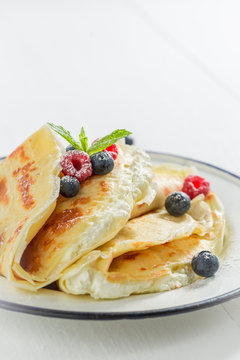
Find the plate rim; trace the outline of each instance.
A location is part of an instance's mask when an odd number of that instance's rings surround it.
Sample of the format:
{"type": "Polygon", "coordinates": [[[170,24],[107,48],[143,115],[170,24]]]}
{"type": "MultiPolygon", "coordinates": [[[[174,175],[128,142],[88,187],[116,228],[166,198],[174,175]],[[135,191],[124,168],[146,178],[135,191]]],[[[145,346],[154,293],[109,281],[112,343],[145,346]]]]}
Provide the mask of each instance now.
{"type": "MultiPolygon", "coordinates": [[[[217,305],[240,296],[240,287],[221,295],[189,304],[182,305],[171,307],[164,309],[145,310],[139,311],[110,312],[78,311],[60,310],[20,304],[3,300],[0,299],[0,308],[7,310],[33,315],[55,318],[59,318],[81,320],[110,320],[133,319],[138,319],[162,317],[195,311],[217,305]]],[[[240,176],[230,171],[207,162],[184,156],[165,152],[161,152],[149,150],[145,151],[150,155],[154,155],[167,156],[189,161],[209,167],[231,176],[240,181],[240,176]]],[[[0,157],[0,161],[6,157],[4,156],[0,157]]]]}
{"type": "Polygon", "coordinates": [[[160,309],[137,311],[113,312],[98,312],[78,311],[60,310],[44,308],[19,304],[2,300],[0,300],[0,308],[7,310],[33,315],[45,317],[78,320],[109,320],[140,319],[162,317],[179,314],[186,313],[203,309],[211,307],[217,305],[235,298],[240,296],[240,288],[238,288],[226,293],[209,299],[196,302],[186,305],[181,305],[164,309],[160,309]]]}

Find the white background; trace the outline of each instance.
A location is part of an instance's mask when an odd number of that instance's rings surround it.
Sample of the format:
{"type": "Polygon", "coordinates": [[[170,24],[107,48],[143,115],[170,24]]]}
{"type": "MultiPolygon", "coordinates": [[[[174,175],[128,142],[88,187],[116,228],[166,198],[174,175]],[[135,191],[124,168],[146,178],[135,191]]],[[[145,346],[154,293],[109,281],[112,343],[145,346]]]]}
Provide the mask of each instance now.
{"type": "MultiPolygon", "coordinates": [[[[206,161],[240,174],[239,142],[240,124],[240,50],[239,42],[240,26],[239,18],[240,8],[239,1],[204,0],[200,1],[192,0],[135,0],[22,1],[0,0],[0,155],[7,154],[29,135],[47,121],[62,125],[77,135],[82,125],[92,140],[118,128],[125,128],[132,131],[137,144],[147,149],[183,155],[206,161]]],[[[0,310],[0,350],[2,359],[114,359],[190,359],[240,359],[240,300],[236,299],[227,303],[205,310],[173,317],[133,321],[93,322],[42,318],[0,310]]]]}

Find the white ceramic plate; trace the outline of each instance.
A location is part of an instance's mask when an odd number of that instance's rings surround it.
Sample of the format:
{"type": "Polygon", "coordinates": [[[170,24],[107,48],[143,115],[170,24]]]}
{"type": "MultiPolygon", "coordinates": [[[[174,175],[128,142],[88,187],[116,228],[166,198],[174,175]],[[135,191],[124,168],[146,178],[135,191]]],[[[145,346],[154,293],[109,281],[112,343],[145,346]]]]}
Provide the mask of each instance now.
{"type": "Polygon", "coordinates": [[[150,152],[154,164],[159,164],[163,162],[170,162],[188,166],[195,165],[198,169],[201,175],[210,181],[212,190],[218,194],[224,205],[227,218],[230,229],[230,234],[227,240],[227,247],[224,261],[220,269],[214,277],[197,281],[191,285],[167,292],[132,296],[126,298],[114,300],[95,300],[87,296],[80,296],[68,295],[59,291],[48,289],[42,289],[35,293],[32,293],[12,287],[5,278],[0,277],[0,307],[10,310],[45,316],[78,319],[113,319],[138,318],[162,316],[195,310],[215,305],[240,295],[240,207],[240,177],[212,165],[186,158],[167,154],[155,153],[150,152]]]}

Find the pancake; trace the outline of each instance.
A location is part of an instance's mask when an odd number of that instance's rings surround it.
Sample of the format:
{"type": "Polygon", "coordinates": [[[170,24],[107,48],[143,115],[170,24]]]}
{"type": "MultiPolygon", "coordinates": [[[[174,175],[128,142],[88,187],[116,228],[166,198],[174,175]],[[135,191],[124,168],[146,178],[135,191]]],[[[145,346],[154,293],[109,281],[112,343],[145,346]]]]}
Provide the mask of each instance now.
{"type": "Polygon", "coordinates": [[[59,163],[62,155],[62,151],[61,147],[53,133],[47,126],[43,126],[0,163],[0,268],[1,274],[6,277],[15,284],[19,281],[18,276],[13,269],[20,263],[21,257],[25,249],[31,240],[44,224],[54,210],[59,193],[60,181],[58,175],[61,169],[59,163]]]}
{"type": "Polygon", "coordinates": [[[14,264],[13,268],[18,277],[27,281],[18,280],[18,285],[31,290],[40,288],[56,280],[61,276],[61,272],[85,254],[113,238],[126,223],[129,219],[134,205],[146,196],[153,175],[149,156],[142,150],[134,146],[127,146],[121,140],[118,144],[119,154],[113,170],[106,175],[95,175],[82,182],[78,195],[73,198],[65,198],[60,195],[55,209],[44,225],[32,240],[24,252],[19,264],[14,264]]]}
{"type": "MultiPolygon", "coordinates": [[[[163,207],[140,217],[130,220],[111,241],[89,253],[66,270],[58,283],[61,290],[67,293],[76,294],[89,294],[96,299],[103,298],[117,298],[127,296],[132,294],[170,290],[189,284],[199,278],[191,269],[192,256],[202,250],[209,250],[220,256],[223,246],[223,241],[225,222],[222,204],[214,193],[210,193],[205,197],[200,195],[191,201],[191,208],[184,216],[176,217],[169,215],[163,207]]],[[[182,180],[190,170],[186,168],[176,168],[162,165],[155,173],[161,174],[161,178],[169,181],[162,181],[162,198],[172,191],[181,188],[182,180]]]]}

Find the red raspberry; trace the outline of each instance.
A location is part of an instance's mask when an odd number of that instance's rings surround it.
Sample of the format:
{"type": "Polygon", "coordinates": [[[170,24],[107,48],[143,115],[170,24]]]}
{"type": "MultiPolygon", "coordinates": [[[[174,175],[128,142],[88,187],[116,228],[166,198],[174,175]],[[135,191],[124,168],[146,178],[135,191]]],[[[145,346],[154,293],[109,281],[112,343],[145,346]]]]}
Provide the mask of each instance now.
{"type": "Polygon", "coordinates": [[[182,191],[189,195],[189,196],[191,200],[200,194],[204,194],[206,196],[210,190],[210,183],[203,178],[199,176],[193,175],[188,175],[184,180],[182,191]]]}
{"type": "Polygon", "coordinates": [[[104,150],[102,151],[107,152],[113,157],[114,161],[115,160],[117,159],[118,153],[118,149],[116,144],[114,144],[108,147],[104,150]]]}
{"type": "Polygon", "coordinates": [[[60,163],[62,167],[62,171],[64,175],[68,175],[76,178],[80,181],[79,182],[83,181],[92,175],[92,167],[89,155],[82,151],[76,150],[71,150],[66,153],[63,157],[60,163]]]}

